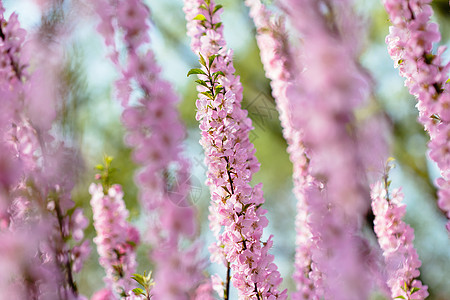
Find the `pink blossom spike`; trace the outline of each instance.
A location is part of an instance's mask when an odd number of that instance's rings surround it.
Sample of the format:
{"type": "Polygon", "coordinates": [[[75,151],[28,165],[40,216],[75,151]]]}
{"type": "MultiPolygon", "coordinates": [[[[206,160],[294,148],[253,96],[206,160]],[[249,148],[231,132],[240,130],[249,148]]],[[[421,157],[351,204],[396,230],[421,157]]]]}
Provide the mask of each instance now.
{"type": "MultiPolygon", "coordinates": [[[[282,280],[276,266],[273,262],[274,256],[268,253],[272,245],[271,236],[267,242],[261,241],[263,230],[268,225],[268,219],[263,215],[267,212],[261,206],[264,202],[261,183],[252,188],[250,184],[253,173],[258,170],[259,164],[254,154],[255,150],[249,139],[249,131],[253,128],[246,111],[241,108],[242,94],[242,87],[232,63],[232,49],[227,49],[223,34],[223,27],[220,21],[221,7],[216,5],[214,1],[184,0],[184,9],[186,16],[188,34],[191,38],[191,49],[198,55],[203,68],[190,71],[198,75],[198,85],[199,97],[196,104],[198,110],[196,117],[199,122],[202,136],[200,142],[204,149],[206,157],[205,161],[208,166],[207,176],[211,194],[210,225],[218,241],[212,247],[214,260],[221,261],[220,256],[224,255],[229,268],[232,272],[232,283],[238,289],[239,299],[286,299],[286,290],[281,293],[278,289],[282,280]]],[[[228,297],[229,290],[225,289],[225,297],[228,297]]],[[[228,277],[223,285],[227,285],[228,277]]]]}
{"type": "Polygon", "coordinates": [[[111,291],[117,295],[128,292],[132,286],[131,276],[136,272],[136,256],[135,249],[139,242],[139,236],[136,229],[132,225],[127,222],[128,211],[123,200],[123,192],[120,185],[112,185],[105,194],[101,185],[92,183],[88,190],[92,196],[91,203],[93,213],[94,225],[97,235],[94,239],[100,257],[99,261],[106,273],[105,282],[111,291]]]}
{"type": "Polygon", "coordinates": [[[450,153],[449,149],[450,137],[450,84],[447,80],[450,67],[450,62],[443,66],[442,55],[447,48],[443,46],[439,47],[434,54],[432,50],[434,43],[439,42],[441,38],[438,25],[430,21],[433,11],[430,5],[430,0],[403,1],[399,0],[382,0],[393,25],[389,29],[389,34],[386,38],[389,53],[394,62],[395,67],[399,69],[400,75],[405,78],[405,84],[408,88],[410,93],[417,98],[417,107],[419,111],[419,121],[429,134],[431,140],[428,144],[429,156],[437,164],[442,177],[436,181],[438,188],[438,206],[446,214],[448,221],[446,226],[450,236],[450,153]]]}
{"type": "Polygon", "coordinates": [[[388,191],[389,185],[386,174],[385,178],[372,186],[371,196],[372,198],[372,209],[375,215],[374,228],[379,244],[382,249],[386,267],[385,268],[388,278],[387,283],[390,289],[392,298],[404,297],[402,299],[409,299],[422,300],[428,297],[427,286],[422,285],[421,281],[416,278],[420,275],[419,269],[421,262],[415,249],[413,244],[414,236],[414,230],[402,220],[406,211],[406,206],[401,203],[403,200],[403,195],[399,189],[388,191]]]}

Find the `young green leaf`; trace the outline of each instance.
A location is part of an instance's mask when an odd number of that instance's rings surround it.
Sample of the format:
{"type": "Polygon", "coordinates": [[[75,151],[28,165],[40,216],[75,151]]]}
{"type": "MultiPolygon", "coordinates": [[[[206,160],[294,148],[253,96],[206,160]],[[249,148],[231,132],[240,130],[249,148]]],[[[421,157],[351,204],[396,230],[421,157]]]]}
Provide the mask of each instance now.
{"type": "Polygon", "coordinates": [[[197,79],[199,80],[194,81],[197,83],[203,86],[208,87],[207,82],[203,80],[197,79]]]}
{"type": "Polygon", "coordinates": [[[131,278],[140,284],[144,287],[145,287],[145,280],[143,276],[139,274],[133,274],[133,276],[131,278]]]}
{"type": "Polygon", "coordinates": [[[217,95],[218,94],[221,92],[223,91],[221,90],[225,89],[221,86],[217,86],[215,89],[217,95]]]}
{"type": "Polygon", "coordinates": [[[105,161],[105,165],[108,166],[110,165],[113,160],[113,157],[111,156],[105,155],[104,159],[105,161]]]}
{"type": "Polygon", "coordinates": [[[206,66],[206,62],[204,58],[200,52],[199,55],[200,59],[199,60],[200,64],[204,66],[205,68],[206,66]]]}
{"type": "Polygon", "coordinates": [[[225,76],[225,75],[222,71],[218,71],[214,73],[213,72],[213,76],[214,80],[218,80],[217,79],[220,74],[221,76],[225,76]]]}
{"type": "Polygon", "coordinates": [[[216,54],[212,55],[209,57],[209,67],[210,69],[215,59],[218,55],[216,54]]]}
{"type": "Polygon", "coordinates": [[[201,94],[202,94],[208,97],[208,98],[213,99],[212,93],[209,91],[204,91],[206,92],[201,92],[201,94]]]}
{"type": "Polygon", "coordinates": [[[144,280],[146,284],[146,287],[150,287],[150,286],[154,285],[154,283],[152,277],[152,271],[150,271],[148,275],[145,275],[145,271],[144,274],[144,280]]]}
{"type": "Polygon", "coordinates": [[[417,292],[421,289],[420,288],[414,287],[411,289],[411,293],[409,294],[413,295],[412,294],[417,292]]]}
{"type": "Polygon", "coordinates": [[[220,5],[216,5],[212,13],[214,15],[217,11],[223,7],[223,6],[219,4],[220,5]]]}
{"type": "Polygon", "coordinates": [[[394,298],[395,299],[407,299],[403,296],[401,295],[394,298]]]}
{"type": "Polygon", "coordinates": [[[206,74],[203,70],[196,68],[194,68],[190,70],[189,71],[187,75],[188,78],[191,75],[195,74],[199,74],[206,75],[206,74]]]}
{"type": "Polygon", "coordinates": [[[145,297],[145,294],[143,290],[139,288],[136,288],[131,291],[133,291],[135,295],[139,296],[140,295],[144,295],[145,297]]]}
{"type": "Polygon", "coordinates": [[[192,19],[194,20],[205,21],[206,19],[206,17],[204,15],[200,14],[197,15],[197,16],[192,19]]]}

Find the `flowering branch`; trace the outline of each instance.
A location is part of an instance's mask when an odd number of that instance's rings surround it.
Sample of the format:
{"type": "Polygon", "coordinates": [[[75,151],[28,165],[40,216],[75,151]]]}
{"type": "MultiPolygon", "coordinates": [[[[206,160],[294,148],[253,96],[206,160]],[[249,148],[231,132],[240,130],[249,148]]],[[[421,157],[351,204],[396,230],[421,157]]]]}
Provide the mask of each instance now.
{"type": "Polygon", "coordinates": [[[449,146],[450,138],[450,85],[447,74],[450,69],[450,62],[442,66],[442,55],[446,48],[442,46],[438,48],[437,53],[432,53],[433,43],[437,42],[442,38],[437,24],[429,21],[433,11],[428,0],[409,1],[389,0],[383,0],[384,5],[393,25],[390,29],[390,34],[386,37],[389,53],[399,71],[401,76],[405,78],[405,84],[408,88],[410,93],[418,99],[417,107],[419,111],[419,120],[430,135],[430,141],[428,145],[430,158],[438,164],[442,178],[437,179],[438,191],[438,206],[446,214],[448,221],[446,226],[450,235],[450,150],[449,146]]]}
{"type": "MultiPolygon", "coordinates": [[[[208,168],[208,183],[211,193],[210,226],[219,242],[212,246],[214,261],[223,261],[224,255],[231,267],[233,284],[238,290],[240,297],[247,299],[265,299],[270,298],[285,299],[287,291],[279,292],[278,287],[282,281],[271,256],[268,252],[272,244],[271,236],[267,242],[261,242],[262,233],[268,222],[264,215],[266,211],[261,207],[264,202],[261,183],[253,188],[249,185],[253,173],[260,167],[254,155],[254,147],[249,141],[248,134],[251,129],[251,121],[247,116],[247,112],[241,108],[242,88],[232,63],[232,51],[227,49],[223,34],[223,28],[220,18],[221,5],[216,5],[213,1],[185,0],[184,7],[192,50],[199,54],[201,69],[192,69],[187,75],[198,74],[199,99],[195,102],[198,110],[196,117],[200,124],[202,132],[201,144],[205,151],[208,168]]],[[[228,297],[229,290],[228,283],[224,294],[228,297]]]]}
{"type": "MultiPolygon", "coordinates": [[[[100,257],[99,261],[106,272],[106,276],[104,279],[109,289],[116,295],[126,296],[131,289],[131,277],[136,271],[136,254],[135,250],[139,242],[139,234],[136,228],[127,222],[129,213],[125,206],[123,199],[123,192],[121,186],[116,184],[111,186],[92,183],[88,191],[92,195],[91,204],[93,212],[94,225],[97,235],[94,239],[100,257]]],[[[103,176],[96,176],[104,182],[109,182],[111,158],[107,156],[105,159],[105,165],[101,168],[105,171],[103,176]]]]}
{"type": "Polygon", "coordinates": [[[414,235],[414,230],[402,221],[406,211],[406,206],[401,204],[403,196],[399,189],[394,190],[389,194],[390,181],[387,176],[391,166],[388,161],[385,173],[382,180],[373,185],[371,194],[372,200],[372,208],[375,216],[374,227],[384,257],[388,279],[387,283],[391,291],[391,296],[395,299],[411,299],[420,300],[425,299],[428,295],[427,286],[423,286],[420,280],[416,279],[420,274],[418,269],[421,264],[416,251],[413,245],[414,235]]]}

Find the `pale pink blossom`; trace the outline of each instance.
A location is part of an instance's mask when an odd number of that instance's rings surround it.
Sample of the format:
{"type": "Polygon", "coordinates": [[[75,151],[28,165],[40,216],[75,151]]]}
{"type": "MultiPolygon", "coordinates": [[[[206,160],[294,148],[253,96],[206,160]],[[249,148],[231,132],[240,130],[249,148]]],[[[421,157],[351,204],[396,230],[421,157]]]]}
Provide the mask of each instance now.
{"type": "Polygon", "coordinates": [[[399,189],[388,191],[389,186],[387,182],[387,174],[386,178],[372,186],[372,208],[375,216],[374,225],[374,229],[384,256],[386,273],[388,278],[387,283],[390,289],[392,299],[401,296],[405,299],[415,299],[420,300],[425,299],[428,295],[427,286],[423,286],[420,280],[416,279],[420,274],[419,269],[421,262],[415,249],[413,244],[414,236],[414,230],[402,220],[406,212],[406,206],[401,203],[403,199],[403,195],[399,189]],[[419,289],[416,292],[413,288],[419,289]]]}
{"type": "Polygon", "coordinates": [[[98,252],[100,265],[105,269],[106,275],[104,280],[108,287],[114,294],[118,295],[129,290],[132,286],[132,282],[131,277],[136,271],[137,264],[136,259],[136,249],[138,240],[135,229],[130,229],[132,226],[127,220],[129,213],[125,206],[122,189],[120,185],[114,185],[109,188],[105,194],[102,185],[92,183],[89,188],[89,192],[92,196],[91,201],[91,205],[93,212],[94,226],[97,235],[94,239],[98,252]]]}
{"type": "Polygon", "coordinates": [[[450,229],[450,183],[450,142],[449,127],[450,115],[449,107],[450,95],[448,77],[448,73],[450,69],[450,63],[442,64],[442,54],[447,48],[441,45],[436,52],[432,51],[434,43],[439,42],[441,38],[438,25],[430,21],[433,11],[428,0],[403,1],[397,0],[383,0],[384,5],[393,25],[389,29],[389,34],[386,38],[389,53],[394,61],[395,67],[399,69],[400,75],[405,78],[405,84],[408,88],[410,93],[417,98],[417,107],[419,111],[419,120],[430,135],[430,142],[428,143],[429,155],[432,160],[436,162],[442,177],[436,181],[438,188],[438,204],[441,210],[446,214],[448,221],[446,227],[450,229]]]}

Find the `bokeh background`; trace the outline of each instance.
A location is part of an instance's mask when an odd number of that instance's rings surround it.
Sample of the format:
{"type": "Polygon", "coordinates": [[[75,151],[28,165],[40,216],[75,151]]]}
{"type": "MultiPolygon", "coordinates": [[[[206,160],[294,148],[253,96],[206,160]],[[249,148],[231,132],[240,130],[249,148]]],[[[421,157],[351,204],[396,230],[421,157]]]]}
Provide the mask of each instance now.
{"type": "MultiPolygon", "coordinates": [[[[114,99],[113,81],[120,76],[105,56],[106,52],[103,42],[95,29],[98,20],[89,5],[89,1],[65,1],[62,13],[56,17],[42,18],[38,7],[32,0],[3,0],[7,15],[16,10],[23,27],[30,31],[40,29],[46,21],[66,28],[66,36],[52,42],[63,43],[66,50],[64,71],[61,77],[65,97],[59,118],[65,138],[78,148],[83,163],[78,167],[80,171],[73,197],[77,204],[83,207],[91,222],[86,235],[92,239],[95,233],[92,226],[92,212],[89,205],[88,187],[95,174],[94,166],[101,162],[104,153],[115,157],[113,164],[118,170],[113,177],[115,182],[124,186],[126,204],[131,213],[129,219],[145,233],[145,223],[138,204],[134,175],[136,168],[130,158],[130,150],[123,143],[124,130],[120,122],[121,105],[114,99]]],[[[422,261],[421,280],[429,286],[430,299],[450,300],[450,241],[445,230],[445,218],[436,205],[436,190],[433,183],[439,174],[435,165],[428,157],[426,149],[428,138],[421,125],[416,121],[418,113],[415,107],[415,100],[407,91],[387,52],[384,40],[388,32],[389,20],[380,0],[357,0],[354,7],[364,22],[363,46],[360,61],[372,76],[373,88],[370,110],[383,114],[389,125],[383,135],[388,137],[390,153],[396,160],[396,167],[392,173],[393,187],[403,187],[407,209],[406,221],[415,229],[415,245],[422,261]]],[[[243,0],[219,0],[224,7],[223,20],[228,45],[235,50],[234,63],[244,87],[244,106],[250,113],[255,129],[250,136],[257,150],[256,155],[261,163],[261,169],[254,177],[254,183],[263,182],[270,225],[265,235],[274,234],[273,252],[284,280],[283,285],[290,290],[295,290],[292,279],[295,235],[294,224],[296,201],[292,193],[292,170],[268,81],[265,77],[255,39],[255,30],[243,0]]],[[[187,129],[184,154],[191,160],[193,189],[191,200],[198,210],[199,236],[205,245],[203,254],[208,255],[207,246],[212,240],[207,223],[209,192],[204,183],[206,178],[202,147],[198,144],[200,134],[195,116],[196,93],[194,79],[186,77],[187,70],[198,65],[196,57],[190,50],[181,0],[146,1],[152,12],[152,25],[151,34],[153,47],[166,79],[171,82],[180,96],[179,110],[187,129]]],[[[94,244],[91,256],[84,269],[76,278],[81,292],[88,296],[102,287],[104,272],[98,265],[96,249],[94,244]]],[[[439,23],[443,38],[441,44],[450,44],[450,8],[447,0],[436,0],[431,4],[435,12],[434,21],[439,23]]],[[[148,246],[139,247],[139,272],[151,270],[152,266],[147,258],[148,246]]],[[[211,264],[208,271],[212,273],[218,272],[223,275],[225,270],[211,264]]],[[[447,50],[444,61],[449,61],[450,54],[447,50]]],[[[385,299],[379,295],[374,295],[373,299],[385,299]]],[[[272,7],[273,1],[264,1],[272,7]]]]}

